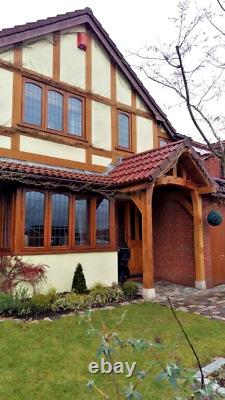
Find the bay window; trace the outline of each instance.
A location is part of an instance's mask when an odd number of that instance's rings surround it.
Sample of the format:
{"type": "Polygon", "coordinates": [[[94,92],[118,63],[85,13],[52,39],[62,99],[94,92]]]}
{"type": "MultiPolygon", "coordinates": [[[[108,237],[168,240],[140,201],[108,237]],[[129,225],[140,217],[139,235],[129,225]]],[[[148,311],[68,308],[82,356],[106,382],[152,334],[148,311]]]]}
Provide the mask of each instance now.
{"type": "MultiPolygon", "coordinates": [[[[17,229],[23,229],[21,235],[22,240],[19,245],[20,251],[27,252],[39,253],[45,251],[54,252],[61,252],[78,251],[92,251],[93,249],[108,248],[112,248],[114,228],[110,224],[111,209],[113,211],[114,203],[105,198],[91,195],[53,192],[24,189],[25,190],[19,192],[23,200],[22,209],[23,220],[21,225],[17,229]]],[[[7,211],[4,218],[8,220],[4,222],[5,231],[10,232],[11,215],[11,211],[7,211]]],[[[2,237],[10,238],[9,232],[7,234],[0,233],[0,242],[2,237]]],[[[7,204],[10,209],[10,203],[8,200],[7,204]]]]}

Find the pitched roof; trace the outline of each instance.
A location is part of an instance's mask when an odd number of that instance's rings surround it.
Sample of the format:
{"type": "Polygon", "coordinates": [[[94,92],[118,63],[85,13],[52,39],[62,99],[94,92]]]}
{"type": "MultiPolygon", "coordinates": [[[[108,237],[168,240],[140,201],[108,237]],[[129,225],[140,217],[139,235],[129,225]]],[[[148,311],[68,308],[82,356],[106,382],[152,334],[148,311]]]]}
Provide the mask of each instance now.
{"type": "Polygon", "coordinates": [[[134,88],[153,113],[157,121],[161,122],[173,138],[176,133],[176,131],[169,121],[166,115],[157,104],[153,98],[132,69],[108,34],[94,15],[90,8],[83,8],[85,9],[75,11],[41,20],[17,26],[0,31],[0,47],[7,46],[56,31],[82,24],[88,24],[94,32],[110,56],[119,67],[134,88]]]}
{"type": "Polygon", "coordinates": [[[215,180],[217,184],[217,189],[216,193],[213,193],[213,196],[216,197],[221,197],[225,198],[225,179],[223,179],[215,178],[215,180]]]}
{"type": "Polygon", "coordinates": [[[102,174],[86,173],[88,172],[82,173],[81,171],[73,169],[58,167],[51,167],[45,164],[31,163],[4,158],[0,160],[0,176],[2,176],[7,172],[22,174],[28,176],[32,176],[37,179],[44,178],[51,178],[56,179],[73,181],[80,182],[89,182],[99,184],[106,183],[112,181],[106,175],[102,174]]]}
{"type": "Polygon", "coordinates": [[[173,142],[160,148],[136,154],[123,160],[122,162],[113,168],[109,175],[113,181],[117,182],[117,185],[135,183],[133,182],[148,180],[153,181],[155,180],[169,169],[178,160],[179,156],[187,150],[191,152],[192,157],[198,165],[202,173],[209,182],[212,183],[209,173],[195,151],[187,140],[182,140],[177,142],[173,142]]]}
{"type": "Polygon", "coordinates": [[[186,141],[174,142],[163,147],[134,155],[123,160],[107,173],[103,174],[97,174],[85,172],[73,169],[58,167],[52,167],[42,164],[32,163],[4,158],[0,159],[0,180],[16,180],[22,183],[29,184],[39,184],[47,181],[49,185],[61,186],[70,188],[74,190],[79,187],[92,190],[96,187],[101,187],[107,189],[117,190],[122,186],[130,185],[145,181],[154,181],[170,169],[182,154],[188,149],[192,152],[191,154],[198,166],[200,170],[210,184],[214,183],[213,182],[203,164],[195,152],[191,150],[190,144],[186,141]]]}

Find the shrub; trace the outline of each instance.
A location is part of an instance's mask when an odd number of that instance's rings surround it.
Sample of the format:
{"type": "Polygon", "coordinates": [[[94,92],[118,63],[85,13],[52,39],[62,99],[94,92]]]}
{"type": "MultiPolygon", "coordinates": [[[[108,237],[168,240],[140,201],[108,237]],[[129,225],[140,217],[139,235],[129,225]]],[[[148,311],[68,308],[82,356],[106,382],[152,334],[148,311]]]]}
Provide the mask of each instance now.
{"type": "Polygon", "coordinates": [[[37,265],[27,262],[23,261],[21,257],[15,256],[0,256],[0,291],[5,293],[14,291],[19,283],[23,283],[30,284],[33,288],[39,284],[39,283],[45,279],[46,275],[46,265],[42,264],[37,265]]]}
{"type": "Polygon", "coordinates": [[[123,290],[118,286],[113,286],[109,288],[108,289],[108,300],[110,303],[113,302],[119,302],[124,301],[125,298],[123,290]]]}
{"type": "Polygon", "coordinates": [[[29,300],[30,312],[33,314],[39,314],[45,312],[51,311],[53,303],[57,300],[57,293],[55,289],[51,289],[45,294],[39,293],[35,293],[29,300]]]}
{"type": "Polygon", "coordinates": [[[104,304],[108,302],[109,288],[104,286],[100,283],[98,283],[94,286],[93,286],[90,292],[89,296],[92,301],[97,303],[98,304],[104,304]]]}
{"type": "Polygon", "coordinates": [[[120,287],[115,285],[111,287],[106,287],[98,283],[91,290],[89,296],[93,305],[103,305],[109,303],[115,302],[119,302],[124,300],[124,294],[120,287]]]}
{"type": "Polygon", "coordinates": [[[72,291],[79,294],[84,293],[87,291],[86,281],[84,275],[82,266],[79,262],[74,273],[72,285],[72,291]]]}
{"type": "Polygon", "coordinates": [[[123,284],[122,288],[124,295],[128,298],[132,298],[136,296],[139,292],[139,286],[136,282],[128,281],[123,284]]]}
{"type": "Polygon", "coordinates": [[[55,311],[75,311],[84,310],[84,309],[89,307],[89,299],[88,295],[84,295],[73,293],[69,293],[62,297],[57,299],[52,306],[52,310],[55,311]]]}
{"type": "Polygon", "coordinates": [[[0,314],[5,315],[21,315],[26,314],[26,311],[29,302],[27,295],[27,291],[23,288],[22,290],[15,293],[8,293],[0,292],[0,314]]]}

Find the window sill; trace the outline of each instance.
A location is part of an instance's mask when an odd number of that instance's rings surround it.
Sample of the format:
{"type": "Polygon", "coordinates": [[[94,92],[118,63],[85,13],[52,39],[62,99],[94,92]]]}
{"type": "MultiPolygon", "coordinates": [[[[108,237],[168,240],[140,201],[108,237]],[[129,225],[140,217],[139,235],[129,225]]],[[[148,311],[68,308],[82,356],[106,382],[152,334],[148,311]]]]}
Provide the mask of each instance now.
{"type": "MultiPolygon", "coordinates": [[[[25,248],[15,254],[21,256],[26,255],[33,255],[60,254],[84,253],[107,252],[117,251],[117,247],[102,246],[102,247],[99,246],[95,248],[91,248],[89,247],[87,248],[83,247],[75,249],[65,248],[59,248],[51,249],[47,250],[42,248],[25,248]]],[[[14,255],[14,253],[10,252],[4,252],[5,255],[10,254],[14,255]]]]}
{"type": "Polygon", "coordinates": [[[118,146],[116,146],[115,149],[116,150],[126,153],[133,154],[135,153],[133,150],[126,148],[118,146]]]}
{"type": "Polygon", "coordinates": [[[38,127],[23,123],[24,124],[17,124],[18,128],[24,131],[24,133],[32,133],[37,134],[40,136],[46,137],[46,134],[59,139],[66,138],[75,140],[73,141],[75,142],[83,142],[88,143],[88,141],[85,137],[81,136],[78,136],[70,134],[62,133],[55,130],[52,130],[48,129],[44,130],[39,127],[38,127]]]}

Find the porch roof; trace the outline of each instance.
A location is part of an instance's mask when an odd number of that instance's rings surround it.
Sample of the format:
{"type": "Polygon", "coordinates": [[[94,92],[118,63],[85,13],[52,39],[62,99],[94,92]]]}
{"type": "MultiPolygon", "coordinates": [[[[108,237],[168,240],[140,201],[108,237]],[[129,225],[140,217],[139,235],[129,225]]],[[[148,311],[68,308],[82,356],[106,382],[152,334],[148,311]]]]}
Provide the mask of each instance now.
{"type": "Polygon", "coordinates": [[[44,184],[45,186],[54,187],[60,186],[70,188],[71,190],[84,189],[91,190],[95,188],[101,188],[110,192],[118,190],[122,186],[128,186],[145,181],[152,182],[161,177],[176,163],[178,159],[185,151],[189,150],[201,173],[210,184],[215,184],[215,182],[210,176],[197,154],[186,140],[173,142],[163,147],[136,154],[124,159],[116,165],[109,171],[103,174],[92,173],[75,169],[71,169],[62,167],[54,167],[43,164],[34,163],[4,158],[0,158],[0,180],[4,180],[17,181],[26,184],[32,184],[39,185],[44,184]]]}

